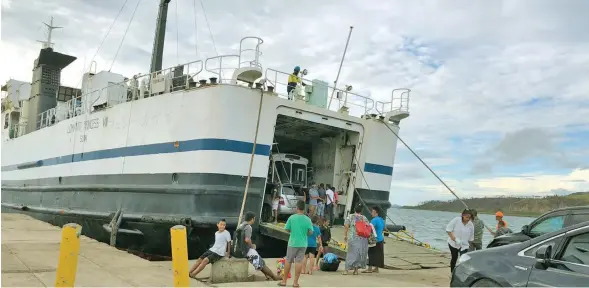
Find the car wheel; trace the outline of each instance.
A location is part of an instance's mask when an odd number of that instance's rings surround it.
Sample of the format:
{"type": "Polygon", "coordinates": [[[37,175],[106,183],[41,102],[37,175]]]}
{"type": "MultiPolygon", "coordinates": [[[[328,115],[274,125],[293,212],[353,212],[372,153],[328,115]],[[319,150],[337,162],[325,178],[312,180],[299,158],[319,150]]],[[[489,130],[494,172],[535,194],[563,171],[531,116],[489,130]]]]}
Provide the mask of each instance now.
{"type": "Polygon", "coordinates": [[[501,287],[499,284],[489,279],[482,279],[477,281],[470,287],[501,287]]]}
{"type": "Polygon", "coordinates": [[[268,205],[263,205],[262,212],[262,221],[265,222],[270,222],[272,219],[273,221],[272,211],[271,207],[268,205]]]}

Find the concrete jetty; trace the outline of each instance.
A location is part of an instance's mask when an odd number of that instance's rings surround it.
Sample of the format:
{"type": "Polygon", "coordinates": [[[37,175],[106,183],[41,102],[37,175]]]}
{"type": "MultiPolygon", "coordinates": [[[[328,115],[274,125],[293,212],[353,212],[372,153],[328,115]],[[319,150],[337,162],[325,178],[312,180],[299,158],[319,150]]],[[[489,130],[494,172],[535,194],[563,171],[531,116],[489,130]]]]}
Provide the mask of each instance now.
{"type": "MultiPolygon", "coordinates": [[[[384,247],[385,255],[385,268],[395,270],[416,270],[421,269],[444,268],[449,267],[450,257],[449,253],[423,247],[404,241],[389,237],[386,237],[384,247]]],[[[272,237],[288,241],[288,234],[284,229],[283,224],[263,223],[261,226],[262,233],[272,237]]],[[[339,243],[343,243],[344,237],[344,228],[341,226],[334,226],[331,230],[332,239],[339,243]]],[[[345,250],[330,244],[330,251],[342,258],[345,258],[345,250]]]]}
{"type": "MultiPolygon", "coordinates": [[[[54,286],[58,261],[62,229],[21,214],[2,213],[2,240],[1,245],[2,263],[2,287],[41,287],[54,286]]],[[[81,235],[75,286],[127,287],[131,286],[150,287],[173,287],[172,261],[151,262],[81,235]]],[[[397,265],[405,270],[381,270],[380,274],[341,275],[344,265],[340,265],[340,271],[336,272],[315,271],[313,275],[302,275],[300,281],[301,286],[351,287],[371,286],[375,287],[408,286],[448,286],[450,279],[449,267],[435,268],[415,263],[427,263],[425,260],[416,261],[411,258],[443,257],[420,251],[413,248],[424,248],[392,239],[386,241],[394,245],[385,247],[385,249],[396,249],[387,252],[388,257],[397,257],[395,261],[406,261],[399,264],[391,264],[390,259],[387,265],[397,265]],[[420,269],[414,267],[419,265],[420,269]]],[[[190,279],[190,286],[195,287],[209,286],[230,287],[257,287],[276,286],[276,281],[265,281],[262,274],[249,265],[249,273],[254,275],[255,282],[215,284],[190,279]]],[[[211,275],[211,268],[209,264],[198,276],[204,279],[211,275]]],[[[276,259],[265,259],[268,266],[274,271],[276,259]]],[[[333,229],[334,238],[344,236],[333,229]]],[[[292,278],[288,281],[292,285],[292,278]]]]}
{"type": "MultiPolygon", "coordinates": [[[[1,270],[2,287],[51,287],[55,285],[55,280],[59,254],[59,245],[61,238],[61,228],[34,219],[22,214],[12,214],[2,213],[1,270]]],[[[125,287],[132,286],[173,286],[172,262],[151,262],[92,239],[82,236],[80,240],[80,249],[75,286],[125,287]]],[[[191,279],[191,286],[207,286],[196,280],[191,279]]]]}

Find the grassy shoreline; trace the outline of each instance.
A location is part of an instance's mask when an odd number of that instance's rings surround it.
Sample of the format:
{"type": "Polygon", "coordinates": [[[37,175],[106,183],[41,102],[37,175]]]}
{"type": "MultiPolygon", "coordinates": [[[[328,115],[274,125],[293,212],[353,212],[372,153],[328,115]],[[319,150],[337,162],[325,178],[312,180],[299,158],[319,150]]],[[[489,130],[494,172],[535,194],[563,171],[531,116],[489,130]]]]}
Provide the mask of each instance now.
{"type": "MultiPolygon", "coordinates": [[[[589,205],[589,192],[577,192],[562,196],[555,195],[540,197],[520,197],[508,196],[463,198],[462,199],[467,206],[475,209],[481,214],[487,214],[494,215],[497,211],[501,211],[507,216],[533,217],[537,217],[545,213],[559,208],[589,205]]],[[[445,201],[437,200],[431,200],[412,206],[405,206],[401,208],[407,209],[437,211],[460,213],[464,208],[463,202],[454,199],[445,201]]]]}
{"type": "MultiPolygon", "coordinates": [[[[535,218],[545,213],[529,212],[504,212],[507,217],[511,216],[522,217],[530,217],[535,218]]],[[[411,206],[405,206],[398,208],[401,209],[414,210],[437,211],[446,212],[459,213],[463,210],[457,211],[449,209],[446,210],[442,209],[435,209],[423,208],[411,206]]],[[[474,208],[476,209],[478,214],[481,214],[494,215],[496,211],[481,210],[474,208]]]]}

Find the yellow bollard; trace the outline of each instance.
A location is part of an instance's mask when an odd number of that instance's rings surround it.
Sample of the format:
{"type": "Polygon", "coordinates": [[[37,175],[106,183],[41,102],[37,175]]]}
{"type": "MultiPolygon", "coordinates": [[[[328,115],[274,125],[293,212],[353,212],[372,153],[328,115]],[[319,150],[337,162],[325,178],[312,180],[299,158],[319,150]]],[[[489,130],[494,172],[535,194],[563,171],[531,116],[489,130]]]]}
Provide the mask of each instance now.
{"type": "Polygon", "coordinates": [[[170,229],[171,241],[173,267],[174,279],[174,287],[187,287],[190,285],[189,276],[188,256],[187,245],[187,239],[186,228],[181,225],[176,225],[170,229]]]}
{"type": "Polygon", "coordinates": [[[70,223],[63,226],[60,247],[60,252],[56,274],[55,287],[74,287],[80,246],[80,238],[82,226],[74,223],[70,223]]]}

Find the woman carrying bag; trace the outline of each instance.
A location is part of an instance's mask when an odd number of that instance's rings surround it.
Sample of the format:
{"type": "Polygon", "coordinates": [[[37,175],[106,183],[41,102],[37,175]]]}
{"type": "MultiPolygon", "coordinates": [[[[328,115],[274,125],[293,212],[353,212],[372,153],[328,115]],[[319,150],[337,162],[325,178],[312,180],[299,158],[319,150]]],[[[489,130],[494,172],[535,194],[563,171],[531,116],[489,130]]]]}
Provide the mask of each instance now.
{"type": "Polygon", "coordinates": [[[361,273],[377,273],[379,272],[378,268],[384,268],[384,237],[383,232],[385,227],[385,223],[381,216],[381,209],[378,207],[373,207],[371,210],[371,214],[373,218],[371,221],[371,225],[373,230],[373,236],[372,234],[368,241],[369,243],[368,254],[368,268],[361,273]]]}

